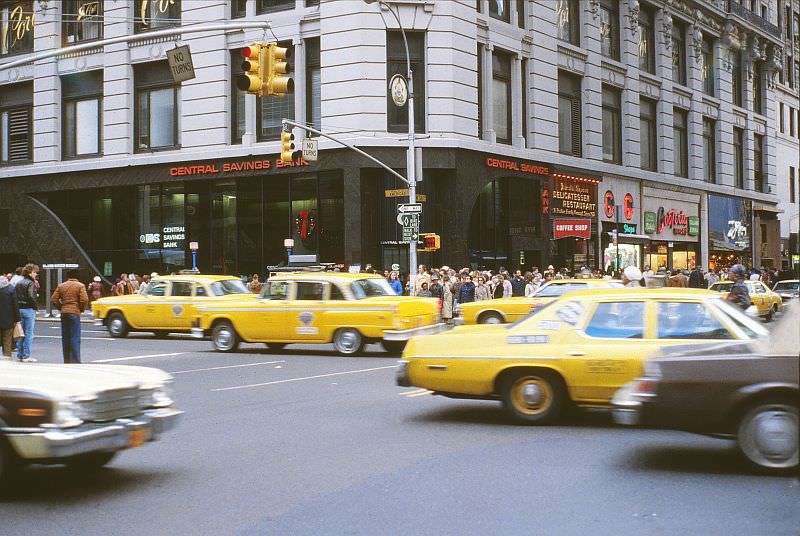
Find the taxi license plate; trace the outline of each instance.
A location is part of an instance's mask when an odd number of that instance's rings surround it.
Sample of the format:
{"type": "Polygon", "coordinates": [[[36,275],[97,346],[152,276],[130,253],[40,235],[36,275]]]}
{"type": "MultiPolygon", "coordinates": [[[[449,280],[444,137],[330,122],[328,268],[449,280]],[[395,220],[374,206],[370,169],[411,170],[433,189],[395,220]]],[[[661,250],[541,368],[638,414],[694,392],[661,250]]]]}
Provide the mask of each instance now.
{"type": "Polygon", "coordinates": [[[148,431],[144,429],[140,430],[134,430],[130,432],[128,440],[128,444],[129,448],[134,448],[142,446],[146,442],[148,438],[148,431]]]}

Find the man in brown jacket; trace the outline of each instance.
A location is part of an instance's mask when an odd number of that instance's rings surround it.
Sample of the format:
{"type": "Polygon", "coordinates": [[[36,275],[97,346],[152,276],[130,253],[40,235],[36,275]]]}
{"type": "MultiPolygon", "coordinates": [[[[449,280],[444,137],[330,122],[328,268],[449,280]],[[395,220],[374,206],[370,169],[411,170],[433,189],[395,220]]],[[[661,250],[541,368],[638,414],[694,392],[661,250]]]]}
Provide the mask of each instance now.
{"type": "Polygon", "coordinates": [[[86,310],[89,301],[85,286],[78,279],[78,271],[70,270],[67,274],[68,280],[58,286],[51,298],[53,305],[61,311],[61,329],[63,358],[65,363],[81,363],[80,352],[81,331],[80,322],[81,313],[86,310]]]}

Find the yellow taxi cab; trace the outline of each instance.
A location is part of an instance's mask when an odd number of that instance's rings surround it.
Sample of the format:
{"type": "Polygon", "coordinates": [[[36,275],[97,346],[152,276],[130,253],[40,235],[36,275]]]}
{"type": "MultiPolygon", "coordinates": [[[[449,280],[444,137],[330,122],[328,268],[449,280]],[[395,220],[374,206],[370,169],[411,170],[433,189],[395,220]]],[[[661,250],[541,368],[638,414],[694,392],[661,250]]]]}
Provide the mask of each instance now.
{"type": "Polygon", "coordinates": [[[714,292],[694,289],[638,289],[624,288],[587,290],[570,293],[511,325],[462,326],[433,337],[415,338],[409,341],[397,371],[397,385],[420,387],[451,398],[501,400],[506,411],[516,420],[531,424],[544,424],[556,421],[564,408],[571,404],[583,407],[610,407],[610,401],[616,390],[641,374],[645,357],[662,346],[693,343],[710,344],[768,336],[765,328],[714,292]]]}
{"type": "Polygon", "coordinates": [[[254,296],[239,278],[232,276],[198,275],[178,275],[154,277],[142,293],[102,298],[93,302],[92,307],[96,325],[105,325],[111,337],[122,338],[132,331],[152,331],[158,336],[165,336],[171,332],[190,332],[193,320],[197,313],[197,306],[206,303],[231,303],[235,301],[250,298],[254,296]]]}
{"type": "MultiPolygon", "coordinates": [[[[770,321],[776,313],[781,312],[783,307],[781,296],[767,287],[763,282],[746,280],[745,284],[748,290],[750,300],[757,310],[757,314],[765,318],[765,320],[770,321]]],[[[730,281],[720,281],[710,285],[709,290],[719,292],[726,297],[734,283],[730,281]]]]}
{"type": "Polygon", "coordinates": [[[562,295],[569,292],[594,288],[623,288],[621,281],[596,279],[564,279],[562,280],[551,280],[538,289],[531,298],[517,297],[485,300],[467,303],[459,305],[461,316],[456,323],[465,325],[476,324],[501,324],[515,321],[523,317],[535,309],[553,301],[562,295]]]}
{"type": "Polygon", "coordinates": [[[265,282],[261,294],[248,300],[227,304],[208,304],[199,308],[192,334],[196,337],[211,335],[212,344],[217,351],[226,352],[234,351],[240,342],[265,343],[272,349],[280,349],[291,343],[312,344],[332,343],[339,354],[348,355],[359,353],[367,342],[381,342],[387,351],[400,353],[411,336],[435,333],[445,328],[440,319],[440,302],[431,298],[397,296],[384,278],[374,275],[339,273],[294,273],[276,275],[265,282]]]}

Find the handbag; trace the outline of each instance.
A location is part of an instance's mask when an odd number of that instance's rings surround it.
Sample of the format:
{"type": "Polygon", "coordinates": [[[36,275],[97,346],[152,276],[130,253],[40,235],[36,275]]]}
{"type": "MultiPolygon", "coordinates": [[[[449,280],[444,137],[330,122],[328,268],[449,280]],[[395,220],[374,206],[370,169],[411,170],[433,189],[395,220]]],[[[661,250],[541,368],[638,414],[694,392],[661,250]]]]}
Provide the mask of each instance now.
{"type": "Polygon", "coordinates": [[[13,329],[12,338],[15,339],[20,339],[24,337],[25,333],[20,322],[16,322],[13,329]]]}

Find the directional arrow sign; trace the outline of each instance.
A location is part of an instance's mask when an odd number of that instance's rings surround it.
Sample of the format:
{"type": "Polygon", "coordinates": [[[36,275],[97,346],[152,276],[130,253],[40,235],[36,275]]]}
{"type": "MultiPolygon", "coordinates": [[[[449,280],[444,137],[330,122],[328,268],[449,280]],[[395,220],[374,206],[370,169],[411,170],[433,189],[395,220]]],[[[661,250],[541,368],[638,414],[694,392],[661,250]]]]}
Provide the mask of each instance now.
{"type": "Polygon", "coordinates": [[[419,214],[398,214],[396,219],[397,219],[398,224],[404,227],[419,227],[419,214]]]}
{"type": "Polygon", "coordinates": [[[422,204],[418,203],[412,203],[414,204],[408,203],[410,204],[398,204],[398,214],[422,214],[422,204]]]}

